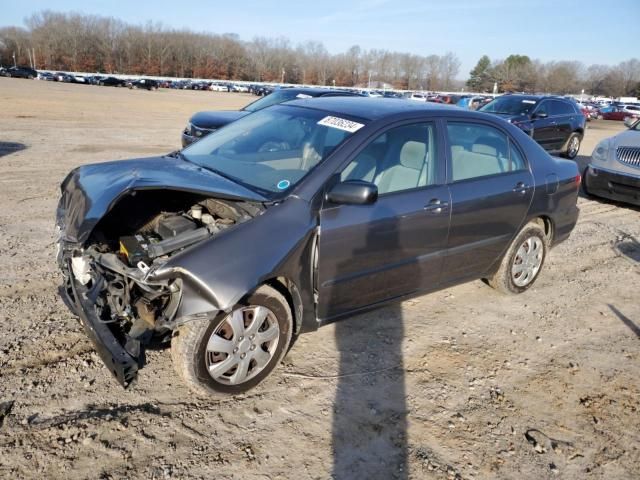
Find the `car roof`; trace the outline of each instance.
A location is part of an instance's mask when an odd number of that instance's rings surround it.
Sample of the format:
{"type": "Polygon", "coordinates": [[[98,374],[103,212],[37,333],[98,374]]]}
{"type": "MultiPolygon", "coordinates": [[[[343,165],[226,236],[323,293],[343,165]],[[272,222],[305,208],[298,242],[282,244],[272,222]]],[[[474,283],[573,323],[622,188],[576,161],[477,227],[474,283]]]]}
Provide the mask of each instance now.
{"type": "Polygon", "coordinates": [[[291,92],[303,94],[307,94],[313,96],[320,96],[333,94],[350,95],[357,96],[360,94],[348,90],[336,89],[332,88],[310,87],[285,87],[279,90],[285,90],[291,92]]]}
{"type": "Polygon", "coordinates": [[[545,99],[551,99],[563,101],[568,102],[576,102],[576,100],[569,98],[564,97],[557,95],[533,94],[514,94],[508,93],[510,94],[505,94],[494,98],[498,99],[504,97],[514,97],[518,98],[534,100],[539,101],[545,99]]]}
{"type": "Polygon", "coordinates": [[[464,111],[453,106],[428,103],[405,101],[396,99],[375,97],[340,96],[332,97],[322,97],[311,100],[307,99],[299,99],[286,102],[285,105],[297,106],[326,111],[347,116],[357,117],[371,121],[399,114],[406,113],[432,111],[464,111]]]}

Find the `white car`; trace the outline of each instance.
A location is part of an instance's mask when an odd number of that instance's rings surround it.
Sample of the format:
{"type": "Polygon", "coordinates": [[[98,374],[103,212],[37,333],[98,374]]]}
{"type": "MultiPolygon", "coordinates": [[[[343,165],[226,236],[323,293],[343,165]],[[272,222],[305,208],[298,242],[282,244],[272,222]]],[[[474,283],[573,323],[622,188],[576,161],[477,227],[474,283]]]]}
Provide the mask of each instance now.
{"type": "Polygon", "coordinates": [[[227,92],[228,90],[227,86],[225,85],[218,84],[212,83],[209,88],[209,90],[214,91],[223,92],[227,92]]]}
{"type": "Polygon", "coordinates": [[[583,190],[588,194],[640,206],[640,120],[636,120],[630,126],[628,130],[603,140],[595,148],[592,154],[590,162],[583,175],[583,190]]]}
{"type": "Polygon", "coordinates": [[[424,102],[428,101],[427,100],[427,96],[420,93],[412,92],[408,92],[404,94],[404,98],[415,101],[424,102]]]}

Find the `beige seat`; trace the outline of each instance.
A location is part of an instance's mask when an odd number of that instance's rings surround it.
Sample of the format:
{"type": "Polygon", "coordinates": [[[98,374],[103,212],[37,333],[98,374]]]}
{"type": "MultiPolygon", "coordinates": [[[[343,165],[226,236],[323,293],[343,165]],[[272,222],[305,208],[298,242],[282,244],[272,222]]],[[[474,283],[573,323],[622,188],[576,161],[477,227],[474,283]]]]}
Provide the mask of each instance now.
{"type": "Polygon", "coordinates": [[[508,158],[506,154],[501,151],[503,146],[499,139],[495,139],[491,137],[481,137],[476,140],[469,151],[460,145],[452,145],[451,149],[452,169],[452,180],[456,181],[502,173],[508,170],[508,158]]]}
{"type": "Polygon", "coordinates": [[[426,161],[427,147],[425,143],[416,141],[409,140],[404,143],[401,148],[399,154],[399,160],[397,164],[391,165],[379,174],[374,183],[378,186],[379,193],[385,193],[425,186],[427,182],[427,176],[426,161]]]}

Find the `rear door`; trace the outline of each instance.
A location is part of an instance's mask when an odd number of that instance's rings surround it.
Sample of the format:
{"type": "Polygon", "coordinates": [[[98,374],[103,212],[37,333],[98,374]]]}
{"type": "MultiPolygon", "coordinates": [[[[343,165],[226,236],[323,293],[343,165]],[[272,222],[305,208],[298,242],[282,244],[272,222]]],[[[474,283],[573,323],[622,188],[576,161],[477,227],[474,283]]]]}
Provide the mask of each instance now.
{"type": "Polygon", "coordinates": [[[436,288],[439,282],[443,259],[442,254],[446,247],[449,223],[449,191],[444,182],[444,158],[437,148],[437,128],[434,122],[418,122],[391,128],[380,134],[359,152],[340,173],[340,181],[361,180],[377,184],[379,199],[371,205],[347,205],[325,204],[320,213],[320,230],[316,288],[318,292],[318,318],[327,319],[365,307],[416,292],[436,288]]]}
{"type": "Polygon", "coordinates": [[[443,268],[443,282],[451,283],[466,278],[479,278],[501,256],[521,226],[528,211],[534,192],[534,180],[521,152],[505,132],[491,125],[474,121],[447,121],[447,129],[449,168],[449,186],[452,204],[450,230],[446,256],[443,268]]]}

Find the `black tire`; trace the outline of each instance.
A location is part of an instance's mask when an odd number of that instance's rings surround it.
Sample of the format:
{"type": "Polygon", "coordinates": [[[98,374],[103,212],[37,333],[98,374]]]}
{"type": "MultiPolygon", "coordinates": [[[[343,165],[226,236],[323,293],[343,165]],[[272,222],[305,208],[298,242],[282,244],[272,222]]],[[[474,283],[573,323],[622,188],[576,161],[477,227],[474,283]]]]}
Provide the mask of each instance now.
{"type": "Polygon", "coordinates": [[[582,192],[585,198],[589,198],[593,196],[589,193],[586,183],[587,174],[588,170],[588,167],[583,171],[582,176],[581,186],[582,192]]]}
{"type": "Polygon", "coordinates": [[[574,132],[568,137],[566,144],[566,148],[562,155],[564,157],[571,160],[575,159],[578,154],[580,147],[581,142],[580,135],[574,132]]]}
{"type": "Polygon", "coordinates": [[[231,314],[222,313],[211,321],[193,321],[179,327],[174,333],[171,343],[171,354],[175,369],[190,389],[197,394],[208,397],[218,394],[237,394],[247,391],[260,383],[275,369],[287,352],[292,339],[293,323],[292,315],[287,301],[278,291],[264,284],[234,307],[234,311],[249,306],[260,306],[268,308],[275,316],[279,329],[278,341],[270,359],[262,369],[256,374],[243,383],[233,385],[217,381],[209,373],[207,366],[207,344],[210,338],[226,321],[231,314]]]}
{"type": "Polygon", "coordinates": [[[531,222],[524,226],[512,242],[502,260],[498,270],[488,281],[489,285],[497,290],[507,294],[516,294],[524,292],[533,285],[543,267],[549,247],[549,240],[545,233],[544,226],[537,222],[531,222]],[[526,279],[522,277],[520,282],[527,281],[523,284],[517,284],[513,269],[514,265],[523,263],[521,258],[520,260],[519,250],[529,238],[536,238],[540,240],[541,254],[540,264],[530,278],[526,279]]]}

